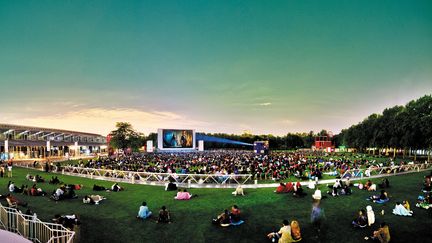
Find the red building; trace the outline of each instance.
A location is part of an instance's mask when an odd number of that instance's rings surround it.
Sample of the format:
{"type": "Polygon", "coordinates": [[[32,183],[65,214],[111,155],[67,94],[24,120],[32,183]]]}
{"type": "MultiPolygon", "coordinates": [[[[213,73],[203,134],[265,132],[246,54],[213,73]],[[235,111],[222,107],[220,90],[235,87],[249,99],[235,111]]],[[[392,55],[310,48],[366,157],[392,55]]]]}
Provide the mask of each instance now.
{"type": "Polygon", "coordinates": [[[313,149],[320,150],[325,150],[329,152],[331,152],[335,147],[332,141],[332,136],[319,136],[315,137],[315,142],[313,148],[313,149]]]}

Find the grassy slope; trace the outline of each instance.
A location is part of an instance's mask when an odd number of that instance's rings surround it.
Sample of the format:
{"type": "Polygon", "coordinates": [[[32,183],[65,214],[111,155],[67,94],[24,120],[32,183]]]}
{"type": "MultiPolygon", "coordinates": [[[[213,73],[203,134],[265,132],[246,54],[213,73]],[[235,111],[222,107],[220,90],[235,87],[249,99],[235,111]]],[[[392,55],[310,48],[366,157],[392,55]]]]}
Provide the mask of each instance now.
{"type": "MultiPolygon", "coordinates": [[[[272,189],[248,189],[246,197],[235,197],[231,195],[231,189],[192,189],[191,193],[200,195],[190,201],[174,201],[175,192],[166,192],[160,187],[124,184],[126,191],[117,193],[103,192],[98,193],[109,198],[98,205],[84,205],[80,199],[55,202],[46,197],[33,197],[21,195],[15,196],[29,202],[30,209],[36,212],[41,220],[50,220],[55,213],[66,214],[75,213],[80,215],[82,223],[81,228],[81,242],[151,242],[155,241],[168,242],[267,242],[265,236],[268,232],[278,228],[282,219],[298,219],[302,228],[303,242],[318,242],[317,235],[310,225],[311,191],[307,190],[308,196],[302,199],[294,198],[290,195],[276,195],[272,189]],[[211,224],[211,219],[225,208],[229,207],[234,204],[239,205],[243,212],[246,223],[238,227],[220,228],[211,224]],[[171,210],[174,223],[169,225],[156,224],[153,220],[140,221],[135,218],[138,208],[143,200],[147,201],[150,208],[155,214],[161,206],[165,205],[171,210]]],[[[392,199],[385,208],[386,214],[382,216],[377,214],[383,207],[379,205],[372,205],[376,214],[377,222],[374,227],[383,220],[389,223],[393,242],[425,242],[432,237],[430,227],[432,220],[432,210],[426,210],[415,208],[414,204],[418,195],[424,173],[390,177],[392,188],[388,190],[392,199]],[[415,217],[403,217],[391,215],[391,211],[395,202],[407,199],[411,202],[415,217]]],[[[362,242],[365,235],[371,235],[372,229],[353,229],[350,224],[358,209],[366,207],[370,202],[364,199],[373,193],[355,190],[353,196],[323,199],[322,204],[326,214],[325,226],[320,238],[320,242],[362,242]]],[[[67,183],[73,183],[84,184],[84,189],[76,193],[81,197],[86,194],[92,194],[91,187],[95,183],[109,187],[111,182],[100,181],[66,176],[58,176],[61,180],[67,183]]],[[[14,168],[14,180],[18,186],[26,182],[31,186],[25,179],[26,169],[14,168]]],[[[0,178],[0,194],[6,193],[7,178],[0,178]]],[[[50,193],[55,187],[46,183],[38,185],[50,193]]],[[[40,172],[45,179],[51,175],[40,172]]]]}

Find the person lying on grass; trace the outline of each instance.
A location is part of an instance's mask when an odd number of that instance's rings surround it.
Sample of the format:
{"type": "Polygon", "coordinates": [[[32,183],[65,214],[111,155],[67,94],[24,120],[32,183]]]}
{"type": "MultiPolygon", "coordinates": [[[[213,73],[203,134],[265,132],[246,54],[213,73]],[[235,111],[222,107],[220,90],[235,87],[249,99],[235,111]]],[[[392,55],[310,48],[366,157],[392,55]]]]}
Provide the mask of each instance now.
{"type": "Polygon", "coordinates": [[[282,181],[279,186],[278,186],[274,192],[277,193],[284,193],[286,189],[286,187],[284,183],[282,181]]]}
{"type": "Polygon", "coordinates": [[[100,201],[101,201],[107,198],[102,197],[104,196],[96,195],[86,195],[85,197],[84,195],[83,202],[85,204],[94,204],[98,205],[100,201]]]}
{"type": "Polygon", "coordinates": [[[6,199],[8,202],[9,206],[13,205],[24,206],[22,207],[27,207],[28,203],[26,202],[24,202],[18,199],[10,194],[8,194],[6,195],[6,199]]]}
{"type": "Polygon", "coordinates": [[[104,191],[107,189],[105,187],[94,184],[93,189],[93,191],[104,191]]]}
{"type": "Polygon", "coordinates": [[[372,202],[382,203],[387,202],[389,199],[387,192],[385,190],[381,190],[381,191],[380,195],[374,195],[367,199],[374,201],[372,202]]]}

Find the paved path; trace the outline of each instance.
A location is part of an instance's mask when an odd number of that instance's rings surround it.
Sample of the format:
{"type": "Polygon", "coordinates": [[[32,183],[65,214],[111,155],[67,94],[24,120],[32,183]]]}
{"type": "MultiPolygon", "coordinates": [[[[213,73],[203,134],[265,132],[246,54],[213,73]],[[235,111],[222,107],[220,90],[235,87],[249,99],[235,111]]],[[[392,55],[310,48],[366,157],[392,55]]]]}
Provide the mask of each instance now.
{"type": "Polygon", "coordinates": [[[0,242],[5,243],[32,243],[31,241],[19,235],[8,231],[0,230],[0,242]]]}

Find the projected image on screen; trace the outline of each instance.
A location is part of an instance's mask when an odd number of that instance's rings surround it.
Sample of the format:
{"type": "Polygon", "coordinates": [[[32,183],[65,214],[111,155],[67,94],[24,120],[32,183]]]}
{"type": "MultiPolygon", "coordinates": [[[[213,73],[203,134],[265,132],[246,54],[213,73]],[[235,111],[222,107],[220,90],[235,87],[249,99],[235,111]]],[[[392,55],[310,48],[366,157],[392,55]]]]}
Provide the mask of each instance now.
{"type": "Polygon", "coordinates": [[[163,130],[162,136],[163,142],[163,148],[193,148],[193,130],[163,130]]]}

